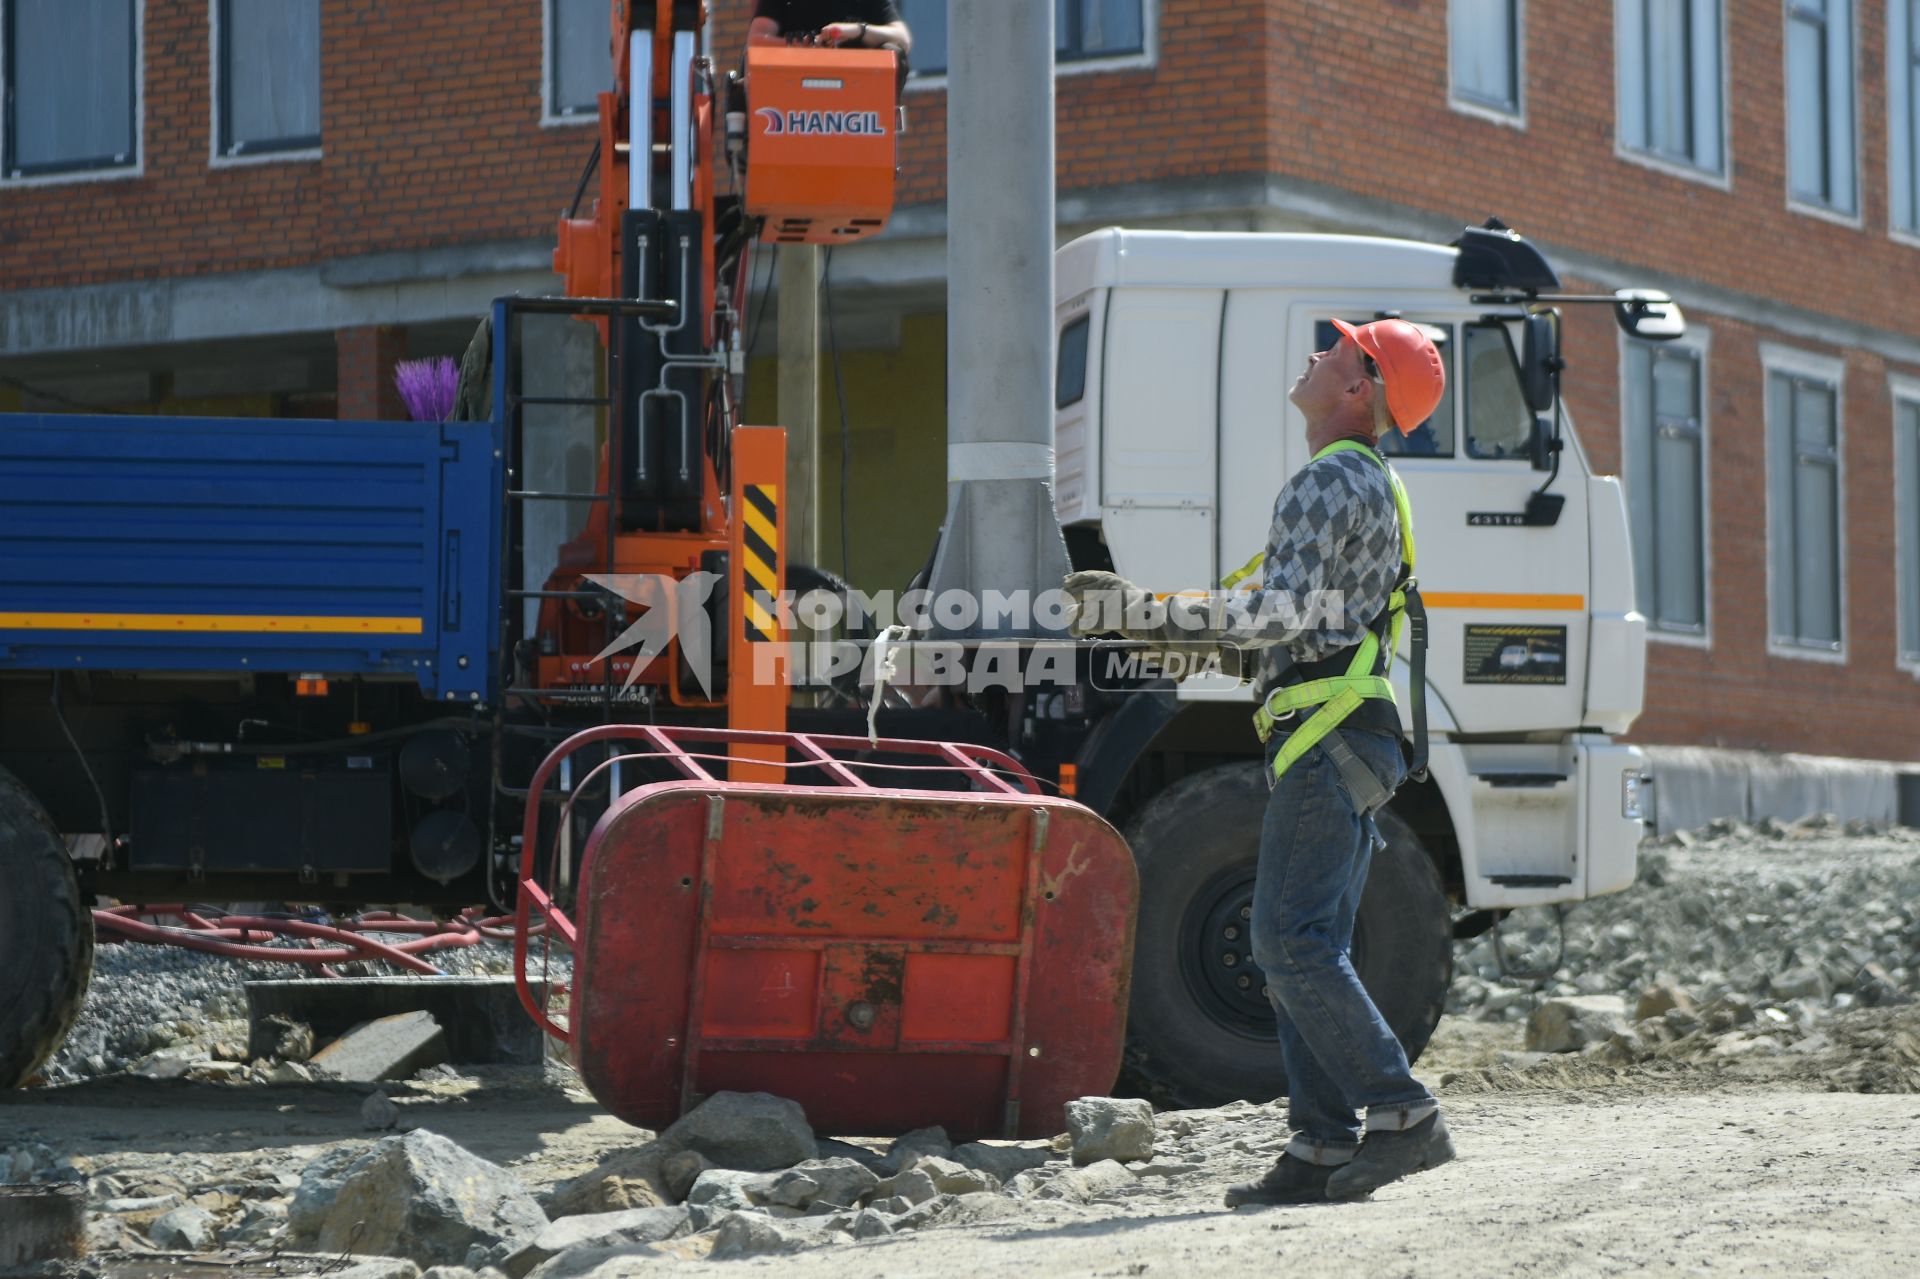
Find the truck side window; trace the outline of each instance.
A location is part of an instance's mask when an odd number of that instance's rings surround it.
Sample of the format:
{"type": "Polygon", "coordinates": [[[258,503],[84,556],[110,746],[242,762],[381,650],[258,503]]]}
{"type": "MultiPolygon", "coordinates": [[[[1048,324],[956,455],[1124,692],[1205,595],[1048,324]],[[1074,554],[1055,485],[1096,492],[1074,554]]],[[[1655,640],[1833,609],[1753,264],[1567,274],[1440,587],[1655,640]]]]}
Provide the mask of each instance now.
{"type": "MultiPolygon", "coordinates": [[[[1431,416],[1412,432],[1404,435],[1395,429],[1387,431],[1379,440],[1379,452],[1392,456],[1437,456],[1450,457],[1454,455],[1454,367],[1452,329],[1450,325],[1421,323],[1421,327],[1435,344],[1442,358],[1446,373],[1446,390],[1431,416]]],[[[1321,320],[1315,326],[1315,352],[1328,349],[1338,340],[1338,332],[1329,321],[1321,320]]],[[[1356,317],[1349,321],[1357,326],[1377,317],[1356,317]]]]}
{"type": "Polygon", "coordinates": [[[1061,331],[1058,342],[1056,409],[1063,409],[1081,400],[1085,392],[1090,324],[1091,315],[1081,315],[1061,331]]]}
{"type": "Polygon", "coordinates": [[[1528,459],[1533,419],[1520,384],[1516,358],[1504,325],[1494,323],[1466,325],[1464,340],[1466,375],[1466,429],[1468,457],[1487,459],[1528,459]]]}

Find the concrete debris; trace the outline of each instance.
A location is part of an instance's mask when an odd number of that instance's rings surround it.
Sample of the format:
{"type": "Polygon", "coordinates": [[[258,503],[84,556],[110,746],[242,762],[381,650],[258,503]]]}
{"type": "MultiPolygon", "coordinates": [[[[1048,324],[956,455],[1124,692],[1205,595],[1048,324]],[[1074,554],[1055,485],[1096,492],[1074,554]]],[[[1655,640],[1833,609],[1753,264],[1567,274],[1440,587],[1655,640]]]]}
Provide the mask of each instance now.
{"type": "Polygon", "coordinates": [[[256,1079],[268,1084],[310,1084],[317,1078],[312,1068],[307,1064],[290,1062],[262,1060],[254,1062],[251,1072],[256,1079]]]}
{"type": "Polygon", "coordinates": [[[315,1045],[313,1032],[309,1025],[282,1014],[267,1014],[253,1024],[249,1035],[247,1053],[248,1058],[263,1058],[294,1062],[305,1062],[312,1056],[315,1045]]]}
{"type": "Polygon", "coordinates": [[[300,1173],[298,1186],[289,1205],[288,1225],[295,1239],[308,1240],[319,1234],[346,1180],[366,1166],[374,1156],[374,1148],[369,1146],[335,1148],[324,1153],[307,1165],[300,1173]]]}
{"type": "Polygon", "coordinates": [[[1660,983],[1649,986],[1642,991],[1635,1005],[1632,1020],[1638,1022],[1676,1010],[1690,1014],[1695,1010],[1694,1000],[1684,990],[1670,983],[1660,983]]]}
{"type": "Polygon", "coordinates": [[[894,1217],[876,1208],[867,1208],[857,1214],[852,1225],[852,1233],[857,1241],[888,1236],[894,1233],[894,1217]]]}
{"type": "Polygon", "coordinates": [[[431,1013],[416,1011],[380,1018],[358,1026],[311,1056],[312,1065],[329,1073],[334,1078],[351,1082],[370,1082],[405,1079],[428,1066],[443,1063],[448,1056],[445,1035],[431,1013]]]}
{"type": "Polygon", "coordinates": [[[952,1158],[964,1166],[987,1173],[1002,1183],[1009,1182],[1020,1173],[1044,1164],[1055,1155],[1047,1143],[994,1144],[974,1142],[953,1148],[952,1158]]]}
{"type": "Polygon", "coordinates": [[[367,1097],[361,1108],[361,1121],[366,1128],[374,1130],[388,1130],[397,1126],[400,1119],[399,1107],[382,1092],[374,1092],[367,1097]]]}
{"type": "MultiPolygon", "coordinates": [[[[550,1219],[666,1205],[683,1201],[694,1179],[707,1165],[704,1158],[682,1185],[672,1191],[664,1169],[677,1155],[670,1155],[658,1141],[615,1152],[588,1172],[560,1184],[546,1198],[544,1206],[550,1219]]],[[[690,1167],[684,1161],[677,1166],[683,1174],[690,1167]]]]}
{"type": "Polygon", "coordinates": [[[1143,1099],[1119,1099],[1107,1097],[1084,1097],[1067,1103],[1065,1108],[1068,1131],[1072,1138],[1071,1157],[1075,1164],[1083,1166],[1109,1160],[1124,1162],[1151,1160],[1154,1146],[1154,1122],[1151,1104],[1143,1099]]]}
{"type": "Polygon", "coordinates": [[[795,1252],[826,1241],[821,1232],[756,1214],[735,1211],[724,1215],[716,1224],[711,1256],[717,1259],[795,1252]]]}
{"type": "Polygon", "coordinates": [[[212,1214],[200,1206],[188,1204],[172,1210],[157,1219],[147,1231],[154,1244],[161,1248],[180,1251],[200,1251],[211,1245],[216,1237],[216,1220],[212,1214]]]}
{"type": "Polygon", "coordinates": [[[538,1233],[549,1222],[537,1203],[516,1178],[444,1137],[425,1129],[379,1140],[364,1161],[345,1177],[317,1235],[319,1251],[370,1250],[388,1252],[425,1263],[464,1263],[473,1244],[489,1247],[538,1233]]]}
{"type": "Polygon", "coordinates": [[[398,1258],[356,1255],[350,1264],[328,1272],[327,1279],[421,1279],[420,1268],[410,1261],[398,1258]]]}
{"type": "Polygon", "coordinates": [[[759,1207],[765,1202],[764,1197],[774,1183],[774,1179],[764,1174],[717,1168],[701,1173],[689,1191],[686,1202],[694,1231],[706,1231],[727,1213],[759,1207]]]}
{"type": "Polygon", "coordinates": [[[916,1205],[931,1199],[940,1193],[932,1177],[917,1166],[880,1183],[875,1193],[880,1197],[905,1200],[909,1205],[916,1205]]]}
{"type": "Polygon", "coordinates": [[[913,1160],[920,1155],[927,1154],[945,1157],[952,1154],[953,1147],[944,1129],[938,1126],[909,1132],[890,1143],[876,1170],[886,1175],[911,1167],[913,1160]]]}
{"type": "Polygon", "coordinates": [[[846,1157],[805,1161],[783,1174],[775,1181],[767,1196],[768,1202],[806,1209],[821,1199],[836,1204],[850,1206],[865,1202],[880,1184],[880,1178],[864,1165],[846,1157]]]}
{"type": "Polygon", "coordinates": [[[782,1169],[818,1156],[813,1133],[798,1103],[766,1093],[718,1092],[661,1133],[658,1142],[666,1153],[692,1149],[719,1167],[755,1172],[782,1169]]]}
{"type": "Polygon", "coordinates": [[[509,1279],[521,1279],[541,1264],[573,1248],[607,1248],[631,1244],[648,1244],[671,1239],[689,1230],[689,1210],[682,1205],[567,1217],[554,1222],[504,1257],[499,1267],[509,1279]]]}
{"type": "Polygon", "coordinates": [[[1051,1178],[1033,1192],[1033,1198],[1047,1200],[1054,1199],[1077,1203],[1088,1203],[1133,1190],[1140,1184],[1138,1178],[1118,1161],[1106,1160],[1083,1167],[1068,1169],[1051,1178]]]}
{"type": "Polygon", "coordinates": [[[937,1156],[925,1156],[917,1160],[911,1171],[927,1176],[938,1193],[956,1196],[1000,1190],[1001,1182],[992,1175],[937,1156]]]}
{"type": "Polygon", "coordinates": [[[1526,1024],[1525,1045],[1527,1051],[1553,1053],[1580,1051],[1589,1045],[1603,1042],[1627,1026],[1627,1012],[1624,998],[1610,995],[1588,995],[1553,999],[1534,1009],[1526,1024]]]}

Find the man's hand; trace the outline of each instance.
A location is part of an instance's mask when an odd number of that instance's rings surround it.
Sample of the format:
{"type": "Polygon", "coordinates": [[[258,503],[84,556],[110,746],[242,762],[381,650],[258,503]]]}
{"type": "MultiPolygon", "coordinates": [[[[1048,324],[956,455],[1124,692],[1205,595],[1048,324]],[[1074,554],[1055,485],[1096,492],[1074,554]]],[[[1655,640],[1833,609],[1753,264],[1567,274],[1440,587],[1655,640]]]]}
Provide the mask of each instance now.
{"type": "Polygon", "coordinates": [[[1068,632],[1076,638],[1112,631],[1125,635],[1124,623],[1126,618],[1146,605],[1152,598],[1150,593],[1114,573],[1095,570],[1083,570],[1068,574],[1063,580],[1062,589],[1071,602],[1068,632]]]}
{"type": "Polygon", "coordinates": [[[820,36],[822,43],[835,46],[858,46],[864,43],[866,24],[855,22],[830,23],[821,29],[820,36]]]}

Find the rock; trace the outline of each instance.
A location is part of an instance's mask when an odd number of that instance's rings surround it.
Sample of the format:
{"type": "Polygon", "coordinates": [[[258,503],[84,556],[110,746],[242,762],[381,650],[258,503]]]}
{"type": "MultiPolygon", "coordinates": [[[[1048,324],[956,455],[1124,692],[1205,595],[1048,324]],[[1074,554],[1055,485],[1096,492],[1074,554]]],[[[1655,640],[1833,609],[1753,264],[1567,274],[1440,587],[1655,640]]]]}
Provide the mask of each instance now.
{"type": "Polygon", "coordinates": [[[721,1092],[714,1095],[660,1134],[659,1143],[667,1154],[690,1149],[703,1155],[718,1167],[749,1171],[783,1169],[818,1156],[815,1140],[801,1107],[793,1101],[764,1093],[721,1092]]]}
{"type": "Polygon", "coordinates": [[[509,1279],[523,1279],[529,1272],[551,1258],[576,1248],[606,1248],[629,1244],[647,1244],[670,1239],[688,1230],[690,1214],[685,1206],[636,1208],[619,1212],[570,1216],[554,1222],[503,1258],[500,1268],[509,1279]]]}
{"type": "Polygon", "coordinates": [[[895,1232],[921,1228],[942,1221],[958,1202],[958,1196],[942,1194],[916,1205],[894,1220],[895,1232]]]}
{"type": "Polygon", "coordinates": [[[796,1252],[819,1241],[810,1231],[755,1214],[732,1212],[720,1219],[716,1226],[711,1256],[717,1259],[796,1252]]]}
{"type": "Polygon", "coordinates": [[[314,1047],[314,1037],[310,1026],[281,1014],[266,1014],[251,1027],[247,1057],[274,1059],[291,1062],[304,1062],[311,1057],[314,1047]]]}
{"type": "Polygon", "coordinates": [[[862,1210],[855,1216],[851,1230],[856,1241],[892,1235],[894,1231],[894,1217],[872,1207],[862,1210]]]}
{"type": "Polygon", "coordinates": [[[873,1210],[886,1214],[890,1218],[899,1216],[910,1210],[914,1205],[912,1201],[902,1196],[890,1196],[888,1197],[876,1197],[869,1206],[873,1210]]]}
{"type": "Polygon", "coordinates": [[[1593,995],[1553,999],[1544,1002],[1528,1016],[1524,1044],[1529,1052],[1578,1052],[1589,1044],[1601,1042],[1626,1028],[1626,1008],[1624,999],[1618,996],[1593,995]]]}
{"type": "Polygon", "coordinates": [[[421,1275],[421,1279],[480,1279],[479,1273],[464,1266],[438,1265],[427,1268],[421,1275]]]}
{"type": "Polygon", "coordinates": [[[257,1201],[249,1204],[240,1217],[221,1233],[222,1243],[246,1245],[265,1242],[281,1232],[287,1225],[288,1209],[285,1204],[275,1201],[257,1201]]]}
{"type": "Polygon", "coordinates": [[[1633,1013],[1632,1020],[1637,1023],[1676,1010],[1691,1014],[1695,1011],[1695,1003],[1685,991],[1674,985],[1662,983],[1647,987],[1640,995],[1633,1013]]]}
{"type": "Polygon", "coordinates": [[[191,1068],[203,1060],[199,1051],[190,1047],[168,1047],[151,1054],[133,1067],[131,1073],[146,1078],[163,1080],[180,1078],[186,1075],[191,1068]]]}
{"type": "Polygon", "coordinates": [[[821,1198],[840,1205],[853,1206],[865,1201],[879,1186],[880,1180],[872,1171],[852,1159],[837,1158],[803,1162],[777,1178],[767,1196],[768,1202],[806,1209],[821,1198]]]}
{"type": "Polygon", "coordinates": [[[393,1129],[400,1121],[400,1113],[398,1106],[382,1092],[374,1092],[367,1097],[361,1108],[361,1119],[364,1127],[375,1130],[393,1129]]]}
{"type": "Polygon", "coordinates": [[[909,1205],[916,1205],[936,1197],[939,1193],[933,1178],[916,1166],[880,1183],[874,1193],[880,1197],[905,1199],[909,1205]]]}
{"type": "Polygon", "coordinates": [[[373,1156],[373,1146],[349,1146],[327,1151],[305,1167],[300,1174],[299,1184],[289,1206],[288,1225],[295,1236],[303,1239],[318,1235],[346,1179],[363,1167],[373,1156]]]}
{"type": "Polygon", "coordinates": [[[420,1270],[412,1261],[400,1258],[384,1257],[370,1257],[356,1254],[350,1263],[339,1269],[328,1272],[327,1279],[420,1279],[420,1270]]]}
{"type": "Polygon", "coordinates": [[[1000,1193],[967,1193],[957,1197],[947,1212],[941,1217],[944,1223],[954,1225],[976,1224],[1024,1216],[1021,1206],[1000,1193]]]}
{"type": "Polygon", "coordinates": [[[1769,990],[1776,999],[1784,1000],[1801,999],[1826,999],[1830,993],[1828,982],[1820,970],[1809,966],[1802,966],[1788,969],[1773,975],[1769,980],[1769,990]]]}
{"type": "Polygon", "coordinates": [[[159,1247],[167,1250],[196,1252],[204,1250],[215,1241],[216,1223],[214,1216],[204,1208],[190,1203],[174,1209],[157,1219],[148,1229],[149,1238],[159,1247]]]}
{"type": "Polygon", "coordinates": [[[830,1138],[816,1138],[818,1158],[849,1158],[876,1172],[883,1177],[900,1169],[882,1167],[886,1162],[886,1155],[852,1143],[830,1138]]]}
{"type": "Polygon", "coordinates": [[[1051,1149],[1044,1143],[1029,1143],[1018,1145],[1003,1145],[980,1143],[967,1143],[953,1149],[952,1158],[964,1166],[985,1172],[1001,1183],[1010,1181],[1021,1172],[1041,1166],[1053,1157],[1051,1149]]]}
{"type": "Polygon", "coordinates": [[[199,1082],[231,1083],[243,1081],[248,1072],[248,1067],[244,1063],[228,1061],[205,1061],[197,1063],[187,1071],[186,1078],[199,1082]]]}
{"type": "Polygon", "coordinates": [[[1000,1181],[989,1174],[937,1156],[924,1156],[917,1161],[911,1171],[926,1175],[940,1194],[958,1196],[973,1193],[993,1192],[1000,1189],[1000,1181]]]}
{"type": "Polygon", "coordinates": [[[549,1223],[538,1204],[515,1177],[436,1133],[418,1129],[403,1136],[386,1137],[374,1145],[366,1161],[345,1176],[318,1236],[318,1251],[336,1253],[351,1249],[389,1252],[432,1263],[462,1263],[475,1243],[488,1247],[537,1233],[549,1223]]]}
{"type": "Polygon", "coordinates": [[[689,1191],[686,1204],[694,1231],[708,1230],[727,1213],[754,1209],[760,1206],[763,1196],[773,1186],[773,1179],[764,1174],[742,1172],[729,1169],[710,1169],[699,1176],[689,1191]]]}
{"type": "Polygon", "coordinates": [[[1153,1111],[1149,1101],[1137,1098],[1084,1097],[1067,1103],[1065,1108],[1068,1131],[1072,1138],[1071,1157],[1076,1165],[1083,1166],[1109,1160],[1124,1162],[1150,1159],[1153,1153],[1154,1137],[1153,1111]]]}
{"type": "Polygon", "coordinates": [[[713,1167],[712,1163],[703,1155],[696,1151],[687,1150],[673,1153],[660,1162],[657,1175],[669,1198],[675,1202],[682,1202],[693,1184],[701,1173],[713,1167]]]}
{"type": "Polygon", "coordinates": [[[266,1061],[253,1064],[253,1073],[264,1082],[270,1084],[308,1084],[314,1082],[314,1073],[306,1064],[280,1061],[266,1061]]]}
{"type": "Polygon", "coordinates": [[[952,1154],[952,1146],[943,1127],[936,1126],[907,1133],[891,1142],[880,1164],[887,1173],[902,1171],[910,1167],[914,1158],[925,1153],[944,1157],[952,1154]]]}
{"type": "Polygon", "coordinates": [[[99,1212],[111,1214],[130,1214],[167,1211],[179,1205],[181,1199],[176,1193],[156,1196],[130,1197],[115,1197],[100,1202],[94,1206],[99,1212]]]}
{"type": "MultiPolygon", "coordinates": [[[[660,1206],[685,1199],[685,1188],[678,1194],[670,1192],[663,1168],[670,1156],[657,1141],[612,1153],[593,1169],[556,1186],[543,1202],[549,1219],[576,1215],[601,1213],[660,1206]]],[[[689,1188],[694,1177],[687,1178],[689,1188]]]]}
{"type": "Polygon", "coordinates": [[[329,1072],[335,1078],[352,1082],[371,1082],[405,1079],[425,1067],[447,1060],[446,1037],[430,1012],[413,1011],[364,1022],[311,1057],[312,1064],[329,1072]]]}
{"type": "Polygon", "coordinates": [[[1079,1203],[1087,1203],[1131,1189],[1138,1185],[1138,1179],[1119,1162],[1107,1160],[1065,1171],[1048,1181],[1033,1192],[1033,1198],[1062,1200],[1079,1203]]]}

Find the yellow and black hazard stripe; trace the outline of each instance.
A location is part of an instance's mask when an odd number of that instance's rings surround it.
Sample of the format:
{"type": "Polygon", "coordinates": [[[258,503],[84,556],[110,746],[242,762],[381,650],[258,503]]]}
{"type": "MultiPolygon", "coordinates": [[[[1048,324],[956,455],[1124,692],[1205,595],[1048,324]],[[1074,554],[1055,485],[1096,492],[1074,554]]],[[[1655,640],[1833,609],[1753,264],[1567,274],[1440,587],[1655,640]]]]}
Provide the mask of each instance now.
{"type": "Polygon", "coordinates": [[[778,554],[778,486],[769,484],[749,484],[744,487],[742,550],[739,578],[746,640],[750,642],[774,642],[777,638],[776,603],[780,588],[781,576],[778,554]]]}

